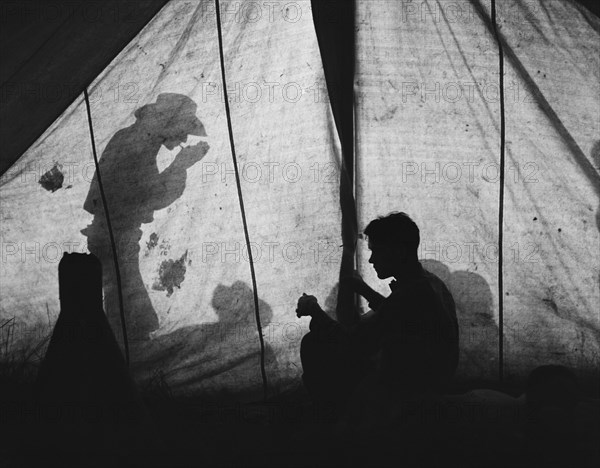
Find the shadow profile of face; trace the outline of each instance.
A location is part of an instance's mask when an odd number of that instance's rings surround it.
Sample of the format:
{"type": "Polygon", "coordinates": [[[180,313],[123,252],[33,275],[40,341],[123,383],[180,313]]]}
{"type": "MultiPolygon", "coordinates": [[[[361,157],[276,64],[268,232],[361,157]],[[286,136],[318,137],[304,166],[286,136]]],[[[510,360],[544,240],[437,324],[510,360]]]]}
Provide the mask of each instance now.
{"type": "Polygon", "coordinates": [[[173,137],[167,137],[163,140],[163,144],[170,152],[178,146],[186,142],[187,140],[187,134],[184,135],[182,134],[178,135],[174,135],[173,137]]]}
{"type": "Polygon", "coordinates": [[[187,141],[188,135],[195,136],[207,136],[204,126],[196,116],[197,104],[187,96],[175,93],[161,93],[157,98],[155,103],[147,104],[136,110],[134,116],[138,119],[138,123],[144,126],[149,136],[157,139],[170,151],[187,141]]]}

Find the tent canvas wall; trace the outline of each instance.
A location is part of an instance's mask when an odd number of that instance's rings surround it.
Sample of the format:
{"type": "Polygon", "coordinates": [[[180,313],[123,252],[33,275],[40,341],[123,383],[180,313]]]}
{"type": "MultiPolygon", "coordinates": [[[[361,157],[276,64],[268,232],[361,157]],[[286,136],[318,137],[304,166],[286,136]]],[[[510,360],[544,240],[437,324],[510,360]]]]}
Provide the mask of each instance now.
{"type": "Polygon", "coordinates": [[[425,266],[446,281],[456,299],[461,329],[460,380],[505,379],[520,381],[537,365],[552,362],[568,365],[584,376],[594,376],[598,363],[600,327],[598,190],[599,70],[599,19],[574,1],[506,1],[493,3],[486,1],[394,2],[386,0],[357,0],[352,15],[340,15],[340,4],[332,1],[315,24],[312,16],[323,2],[220,2],[223,45],[220,49],[214,1],[169,1],[88,86],[90,110],[80,94],[0,178],[2,251],[0,312],[3,323],[10,320],[12,333],[3,337],[3,359],[45,340],[58,316],[57,264],[63,251],[96,252],[104,264],[106,311],[119,341],[122,337],[112,255],[102,202],[97,198],[90,121],[115,234],[134,377],[143,384],[159,376],[175,391],[188,394],[260,394],[267,379],[269,392],[281,391],[300,383],[299,343],[309,324],[294,317],[295,302],[303,292],[315,294],[333,316],[338,303],[349,299],[336,291],[339,276],[354,260],[368,282],[387,292],[370,271],[366,241],[359,237],[355,253],[350,245],[369,220],[397,209],[411,214],[421,229],[420,255],[425,266]],[[352,50],[323,32],[324,25],[349,34],[339,21],[354,23],[355,63],[329,63],[338,51],[352,50]],[[353,67],[353,101],[348,106],[347,77],[338,71],[353,67]],[[505,120],[505,159],[501,159],[501,103],[505,120]],[[232,158],[228,124],[232,129],[236,160],[232,158]],[[229,121],[223,93],[229,96],[229,121]],[[500,55],[494,24],[503,47],[500,55]],[[500,56],[505,66],[500,82],[500,56]]]}

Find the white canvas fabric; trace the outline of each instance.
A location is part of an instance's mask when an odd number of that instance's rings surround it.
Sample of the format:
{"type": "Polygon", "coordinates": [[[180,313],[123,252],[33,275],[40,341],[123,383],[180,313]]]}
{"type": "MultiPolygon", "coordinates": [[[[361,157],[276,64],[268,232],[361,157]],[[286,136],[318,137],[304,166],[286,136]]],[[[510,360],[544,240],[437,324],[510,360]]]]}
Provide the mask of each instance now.
{"type": "MultiPolygon", "coordinates": [[[[295,318],[296,301],[303,292],[314,294],[333,315],[341,259],[340,144],[331,112],[309,0],[270,5],[253,2],[222,2],[223,52],[240,186],[236,184],[224,100],[214,2],[170,1],[89,87],[93,130],[119,258],[133,375],[142,386],[165,382],[174,393],[262,395],[261,350],[255,316],[254,289],[239,199],[241,195],[254,264],[267,379],[270,394],[300,384],[299,346],[309,320],[295,318]]],[[[591,374],[598,363],[599,258],[598,185],[599,73],[599,21],[569,1],[498,2],[498,26],[504,42],[506,142],[503,206],[500,199],[500,118],[498,48],[491,24],[489,1],[398,2],[386,0],[358,0],[356,16],[355,187],[360,232],[374,217],[398,210],[407,212],[421,228],[420,256],[424,266],[445,281],[455,298],[461,331],[460,379],[497,379],[499,355],[499,237],[503,233],[503,293],[504,367],[506,376],[520,381],[538,364],[561,363],[591,374]],[[498,224],[501,204],[504,211],[503,225],[498,224]]],[[[15,318],[7,353],[15,354],[45,342],[59,313],[57,270],[62,251],[93,252],[102,259],[105,277],[105,309],[118,340],[123,342],[111,247],[93,159],[86,106],[81,95],[0,180],[2,250],[0,316],[3,322],[15,318]]],[[[366,240],[358,240],[357,266],[368,282],[387,295],[387,282],[378,282],[369,264],[366,240]]]]}
{"type": "MultiPolygon", "coordinates": [[[[498,51],[491,24],[490,2],[403,2],[368,1],[358,2],[357,183],[360,223],[397,209],[409,213],[421,228],[421,257],[425,266],[448,283],[456,301],[461,333],[460,375],[473,378],[497,376],[499,307],[499,232],[503,231],[504,355],[506,377],[522,380],[536,365],[553,362],[591,371],[598,358],[599,263],[598,202],[598,161],[591,154],[598,151],[599,99],[598,20],[570,2],[497,2],[499,31],[505,42],[506,161],[503,227],[499,226],[500,188],[500,107],[498,51]]],[[[365,241],[359,251],[360,266],[370,280],[376,280],[368,265],[365,241]]]]}
{"type": "MultiPolygon", "coordinates": [[[[103,180],[118,245],[126,315],[154,338],[146,341],[130,322],[132,370],[141,381],[161,377],[175,392],[257,391],[261,389],[260,348],[256,325],[251,276],[227,128],[214,5],[209,2],[179,2],[170,2],[90,87],[91,113],[103,180]],[[135,126],[135,112],[165,92],[185,96],[197,105],[196,114],[207,136],[190,136],[185,146],[205,141],[210,147],[202,159],[169,179],[156,175],[171,165],[181,147],[155,149],[135,126]]],[[[269,386],[274,391],[300,379],[299,345],[308,323],[295,317],[295,301],[305,291],[326,299],[336,287],[340,258],[339,153],[308,1],[294,11],[249,10],[233,1],[222,6],[224,49],[232,121],[243,197],[255,269],[269,386]]],[[[58,314],[57,266],[61,251],[73,243],[73,251],[86,252],[91,239],[104,262],[106,311],[118,339],[122,339],[110,246],[98,191],[89,189],[95,173],[84,101],[79,98],[2,179],[2,235],[4,244],[2,318],[16,317],[18,325],[14,340],[29,344],[49,333],[58,314]],[[61,189],[45,190],[38,180],[55,164],[65,177],[61,189]],[[94,198],[97,204],[96,222],[90,210],[94,198]]],[[[165,123],[159,109],[146,108],[146,120],[165,123]]]]}

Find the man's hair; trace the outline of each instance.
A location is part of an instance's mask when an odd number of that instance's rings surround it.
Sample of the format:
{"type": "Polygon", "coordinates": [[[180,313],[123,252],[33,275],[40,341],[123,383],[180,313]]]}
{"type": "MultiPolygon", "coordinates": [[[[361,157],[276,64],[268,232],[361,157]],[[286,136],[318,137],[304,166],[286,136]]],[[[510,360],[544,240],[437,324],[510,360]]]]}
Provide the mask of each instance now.
{"type": "Polygon", "coordinates": [[[384,217],[380,217],[370,222],[363,232],[370,240],[374,244],[384,245],[396,247],[405,246],[409,251],[413,251],[416,254],[420,241],[420,236],[419,229],[415,222],[405,213],[401,212],[393,212],[384,217]]]}

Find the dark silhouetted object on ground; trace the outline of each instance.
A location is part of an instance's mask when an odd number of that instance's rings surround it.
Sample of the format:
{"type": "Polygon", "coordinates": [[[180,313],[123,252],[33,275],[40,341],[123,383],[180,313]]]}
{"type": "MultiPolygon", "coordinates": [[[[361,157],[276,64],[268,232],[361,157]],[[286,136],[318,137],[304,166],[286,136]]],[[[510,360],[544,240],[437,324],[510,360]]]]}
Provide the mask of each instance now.
{"type": "Polygon", "coordinates": [[[35,394],[41,417],[41,438],[58,454],[69,456],[75,453],[86,456],[93,452],[105,453],[114,450],[120,453],[140,441],[140,427],[147,423],[144,409],[117,343],[102,308],[102,268],[96,256],[81,254],[65,254],[59,265],[59,286],[61,311],[54,328],[50,342],[36,382],[35,394]]]}
{"type": "Polygon", "coordinates": [[[569,369],[560,365],[544,365],[533,370],[528,378],[526,392],[526,401],[528,417],[526,428],[526,455],[532,466],[556,467],[577,466],[597,466],[599,457],[597,438],[599,434],[598,417],[598,400],[584,399],[576,375],[569,369]],[[595,450],[589,450],[595,446],[595,450]]]}
{"type": "Polygon", "coordinates": [[[558,365],[545,365],[534,369],[528,377],[526,394],[528,407],[533,413],[537,413],[545,408],[551,407],[555,407],[567,410],[573,409],[577,404],[581,398],[579,385],[576,376],[568,368],[558,365]]]}

